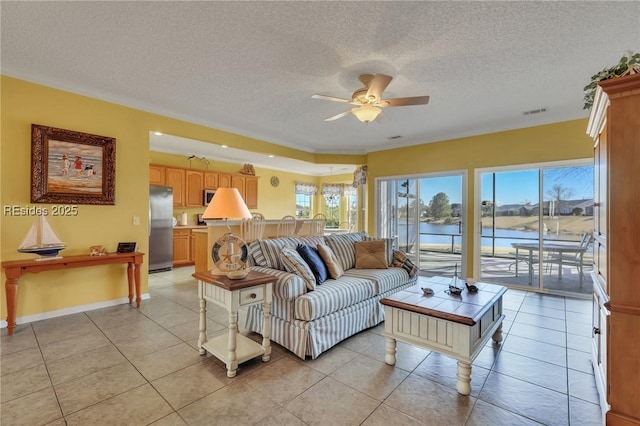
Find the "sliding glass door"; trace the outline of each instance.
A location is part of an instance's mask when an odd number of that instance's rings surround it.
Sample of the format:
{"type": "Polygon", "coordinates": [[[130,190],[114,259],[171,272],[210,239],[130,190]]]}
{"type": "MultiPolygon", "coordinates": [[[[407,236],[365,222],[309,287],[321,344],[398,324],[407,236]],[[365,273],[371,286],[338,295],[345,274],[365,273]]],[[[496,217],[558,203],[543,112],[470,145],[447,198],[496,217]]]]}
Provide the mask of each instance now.
{"type": "Polygon", "coordinates": [[[477,211],[481,224],[480,243],[476,247],[481,280],[534,290],[548,290],[561,293],[591,294],[591,282],[588,276],[592,263],[591,233],[593,226],[593,168],[591,164],[572,163],[568,164],[480,171],[478,175],[479,189],[477,211]]]}
{"type": "Polygon", "coordinates": [[[377,234],[382,237],[394,238],[397,248],[408,253],[412,259],[419,267],[422,275],[437,276],[453,276],[455,269],[462,277],[466,270],[466,263],[463,258],[464,232],[463,220],[465,210],[462,196],[464,183],[464,173],[441,175],[428,175],[376,179],[377,234]]]}

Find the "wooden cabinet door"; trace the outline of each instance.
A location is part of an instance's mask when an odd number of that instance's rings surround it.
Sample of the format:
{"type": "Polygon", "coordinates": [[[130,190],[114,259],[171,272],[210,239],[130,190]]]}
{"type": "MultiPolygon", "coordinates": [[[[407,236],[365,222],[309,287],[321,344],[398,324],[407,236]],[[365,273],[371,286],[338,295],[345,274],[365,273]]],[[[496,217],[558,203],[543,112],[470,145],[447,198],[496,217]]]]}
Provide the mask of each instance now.
{"type": "Polygon", "coordinates": [[[218,187],[218,173],[216,172],[204,172],[204,189],[217,189],[218,187]]]}
{"type": "Polygon", "coordinates": [[[231,180],[231,174],[229,173],[219,173],[218,176],[218,187],[223,188],[228,188],[232,187],[231,180]]]}
{"type": "Polygon", "coordinates": [[[186,187],[185,206],[190,207],[201,207],[203,204],[203,196],[204,182],[203,180],[204,176],[203,172],[192,170],[186,170],[185,176],[186,178],[186,187]]]}
{"type": "Polygon", "coordinates": [[[153,185],[165,185],[165,168],[161,166],[153,165],[149,165],[149,183],[153,185]]]}
{"type": "Polygon", "coordinates": [[[173,266],[175,267],[187,265],[190,263],[190,229],[174,229],[173,242],[173,266]]]}
{"type": "Polygon", "coordinates": [[[593,247],[594,259],[594,272],[600,284],[606,293],[608,293],[607,282],[607,208],[608,204],[607,199],[607,150],[608,148],[606,128],[598,137],[594,149],[594,216],[593,221],[594,227],[594,231],[593,235],[594,239],[593,247]]]}
{"type": "Polygon", "coordinates": [[[246,177],[245,180],[244,198],[247,205],[249,209],[258,209],[258,177],[246,177]]]}
{"type": "Polygon", "coordinates": [[[597,185],[594,189],[594,202],[598,203],[598,207],[594,209],[594,221],[596,229],[596,233],[606,239],[607,227],[608,193],[607,189],[608,185],[608,170],[607,166],[608,158],[608,150],[607,135],[606,130],[600,134],[594,155],[594,167],[594,174],[596,176],[597,185]]]}
{"type": "Polygon", "coordinates": [[[166,168],[165,173],[165,184],[173,188],[173,205],[176,206],[181,207],[185,205],[185,169],[178,169],[166,168]]]}
{"type": "Polygon", "coordinates": [[[241,195],[244,200],[245,198],[245,177],[243,176],[236,175],[232,175],[231,180],[231,187],[237,188],[241,195]]]}

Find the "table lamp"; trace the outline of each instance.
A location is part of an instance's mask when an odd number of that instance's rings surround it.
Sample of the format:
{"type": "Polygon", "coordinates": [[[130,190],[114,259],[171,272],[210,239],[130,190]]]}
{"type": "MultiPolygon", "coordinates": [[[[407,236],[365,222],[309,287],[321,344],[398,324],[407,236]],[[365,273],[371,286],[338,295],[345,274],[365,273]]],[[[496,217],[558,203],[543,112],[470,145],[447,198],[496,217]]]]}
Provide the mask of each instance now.
{"type": "Polygon", "coordinates": [[[233,234],[228,224],[228,219],[236,219],[251,218],[252,215],[239,192],[236,188],[218,188],[202,216],[202,220],[224,219],[227,227],[228,231],[216,241],[212,247],[211,255],[214,263],[229,279],[240,279],[245,277],[249,271],[246,267],[249,253],[249,249],[245,241],[233,234]]]}

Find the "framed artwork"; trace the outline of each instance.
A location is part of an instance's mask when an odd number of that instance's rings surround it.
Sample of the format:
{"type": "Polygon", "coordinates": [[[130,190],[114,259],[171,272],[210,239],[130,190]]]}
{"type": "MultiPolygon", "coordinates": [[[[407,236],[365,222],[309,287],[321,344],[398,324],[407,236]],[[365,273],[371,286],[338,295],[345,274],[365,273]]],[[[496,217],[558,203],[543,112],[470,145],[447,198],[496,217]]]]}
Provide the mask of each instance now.
{"type": "Polygon", "coordinates": [[[115,205],[115,138],[32,124],[31,203],[92,204],[115,205]]]}

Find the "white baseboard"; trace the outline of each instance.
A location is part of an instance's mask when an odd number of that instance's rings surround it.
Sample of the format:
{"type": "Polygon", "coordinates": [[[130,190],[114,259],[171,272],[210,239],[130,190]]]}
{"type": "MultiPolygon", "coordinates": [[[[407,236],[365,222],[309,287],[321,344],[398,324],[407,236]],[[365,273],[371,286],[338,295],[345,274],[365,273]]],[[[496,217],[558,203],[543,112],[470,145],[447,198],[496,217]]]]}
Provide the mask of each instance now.
{"type": "MultiPolygon", "coordinates": [[[[24,324],[37,321],[44,320],[67,315],[109,307],[129,303],[128,297],[122,297],[124,298],[115,299],[107,301],[94,303],[86,305],[82,305],[73,307],[31,315],[16,318],[16,324],[24,324]]],[[[6,320],[0,320],[0,328],[5,328],[9,325],[6,320]]],[[[150,299],[150,295],[146,293],[140,296],[142,300],[146,300],[150,299]]]]}

